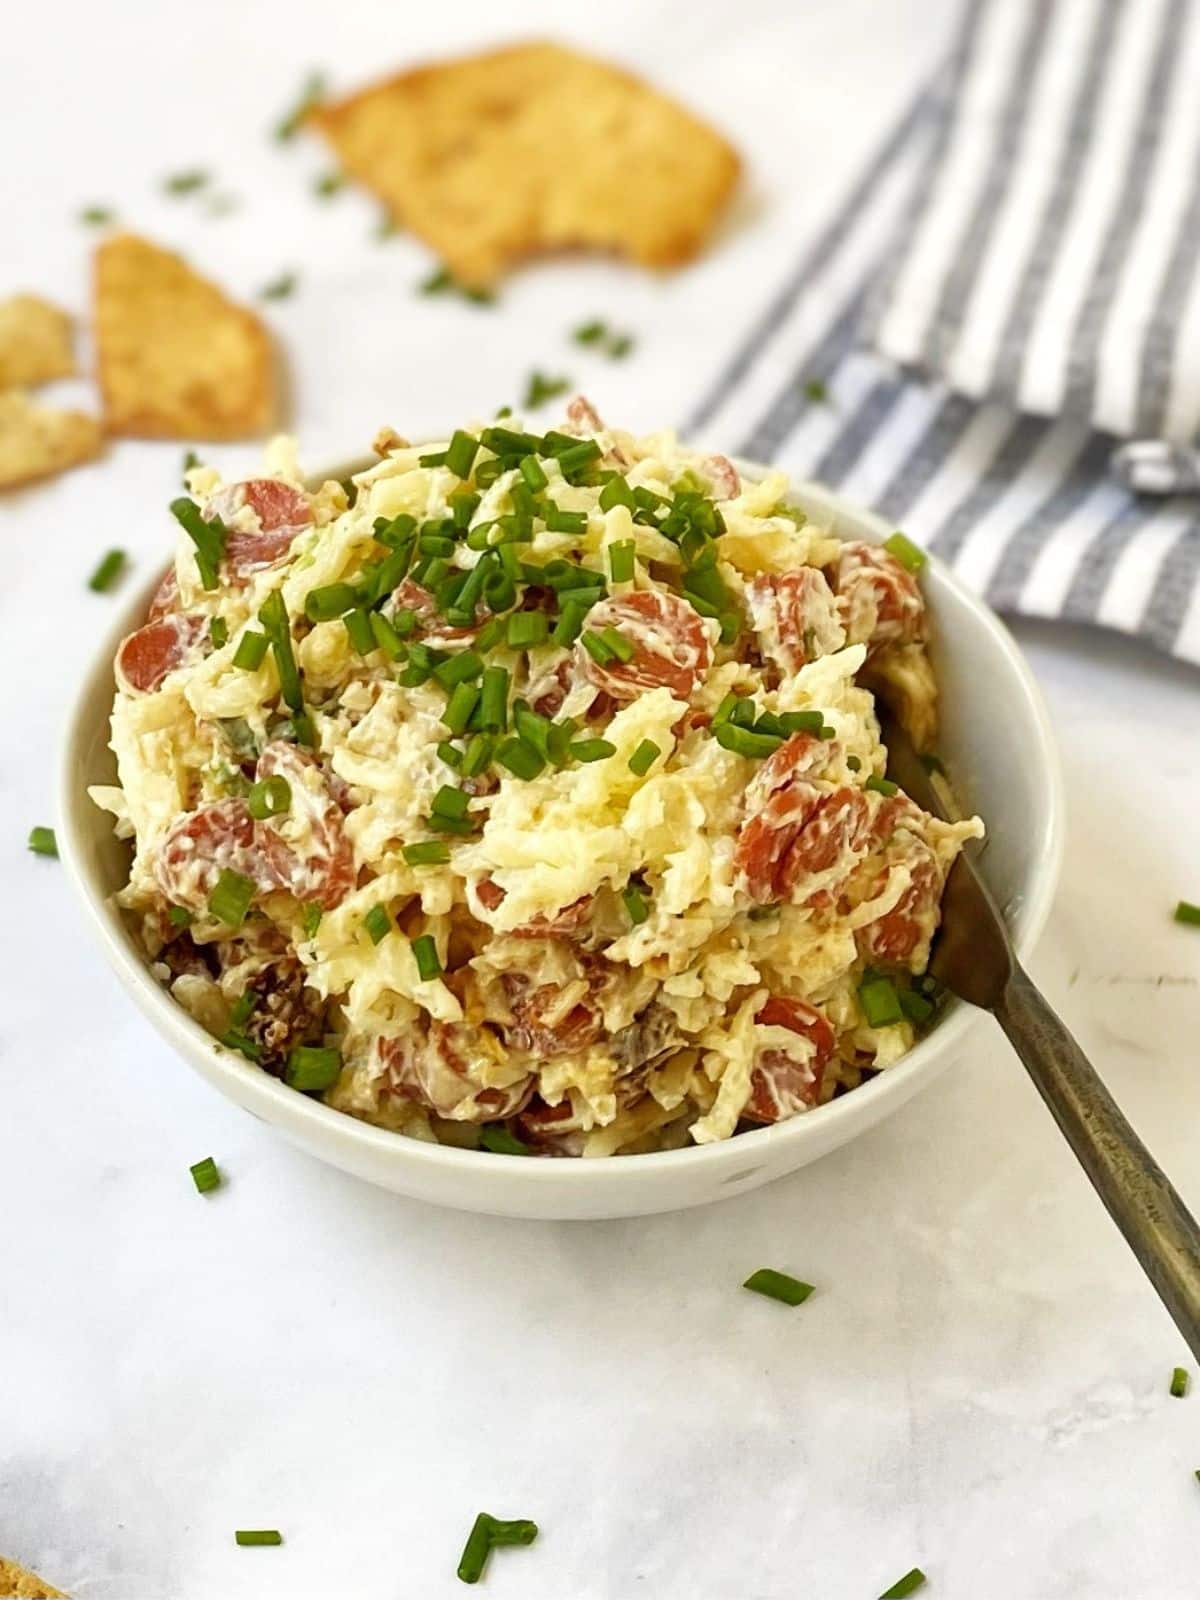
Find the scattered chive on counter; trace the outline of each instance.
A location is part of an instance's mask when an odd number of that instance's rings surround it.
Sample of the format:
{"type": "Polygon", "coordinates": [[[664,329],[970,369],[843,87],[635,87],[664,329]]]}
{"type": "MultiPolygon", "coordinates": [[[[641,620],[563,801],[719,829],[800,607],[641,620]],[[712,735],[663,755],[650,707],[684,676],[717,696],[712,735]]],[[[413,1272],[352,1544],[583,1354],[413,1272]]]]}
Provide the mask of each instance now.
{"type": "Polygon", "coordinates": [[[329,171],[318,176],[313,182],[313,192],[318,198],[325,199],[333,197],[344,187],[345,181],[343,174],[337,171],[329,171]]]}
{"type": "Polygon", "coordinates": [[[467,1539],[457,1569],[457,1575],[464,1583],[475,1584],[482,1576],[493,1548],[507,1546],[525,1546],[533,1543],[538,1534],[537,1524],[527,1520],[502,1521],[482,1511],[476,1518],[467,1539]]]}
{"type": "Polygon", "coordinates": [[[113,548],[104,555],[88,580],[88,588],[94,592],[101,593],[107,592],[117,580],[126,565],[126,553],[118,548],[113,548]]]}
{"type": "Polygon", "coordinates": [[[897,1581],[880,1596],[880,1600],[905,1600],[924,1586],[928,1580],[921,1569],[914,1567],[897,1581]]]}
{"type": "Polygon", "coordinates": [[[81,209],[78,215],[81,222],[89,226],[106,226],[115,221],[115,213],[111,208],[100,205],[91,205],[81,209]]]}
{"type": "Polygon", "coordinates": [[[238,1546],[248,1547],[265,1546],[280,1546],[283,1542],[282,1534],[277,1530],[271,1529],[265,1530],[235,1530],[235,1541],[238,1546]]]}
{"type": "Polygon", "coordinates": [[[567,376],[551,377],[535,369],[528,378],[522,400],[523,407],[527,409],[536,409],[567,392],[573,381],[567,376]]]}
{"type": "Polygon", "coordinates": [[[826,383],[822,379],[812,378],[803,381],[802,391],[806,399],[812,404],[823,404],[828,402],[829,397],[826,383]]]}
{"type": "Polygon", "coordinates": [[[29,833],[27,846],[30,852],[40,856],[57,858],[58,852],[56,837],[53,829],[46,826],[34,826],[29,833]]]}
{"type": "Polygon", "coordinates": [[[274,301],[290,298],[295,292],[298,281],[297,275],[291,271],[285,271],[265,285],[259,292],[259,298],[263,300],[274,301]]]}
{"type": "Polygon", "coordinates": [[[418,292],[425,296],[435,296],[447,294],[455,294],[477,305],[491,305],[496,298],[492,291],[460,284],[445,266],[439,266],[418,284],[418,292]]]}
{"type": "Polygon", "coordinates": [[[802,1304],[814,1291],[814,1286],[771,1268],[759,1268],[742,1283],[744,1288],[792,1307],[802,1304]]]}
{"type": "Polygon", "coordinates": [[[1200,926],[1200,905],[1180,900],[1175,909],[1173,917],[1176,922],[1186,925],[1200,926]]]}
{"type": "Polygon", "coordinates": [[[1187,1370],[1177,1366],[1172,1372],[1169,1388],[1170,1395],[1175,1398],[1183,1398],[1187,1395],[1189,1384],[1189,1376],[1187,1370]]]}
{"type": "Polygon", "coordinates": [[[163,181],[163,189],[166,194],[175,197],[186,196],[206,187],[210,180],[210,175],[202,169],[187,169],[167,176],[163,181]]]}
{"type": "Polygon", "coordinates": [[[213,1158],[207,1157],[189,1168],[196,1190],[202,1194],[210,1192],[220,1186],[222,1181],[220,1172],[213,1158]]]}
{"type": "Polygon", "coordinates": [[[274,137],[277,142],[288,142],[293,139],[309,114],[324,98],[326,91],[326,83],[322,73],[315,71],[309,74],[294,105],[284,114],[274,128],[274,137]]]}

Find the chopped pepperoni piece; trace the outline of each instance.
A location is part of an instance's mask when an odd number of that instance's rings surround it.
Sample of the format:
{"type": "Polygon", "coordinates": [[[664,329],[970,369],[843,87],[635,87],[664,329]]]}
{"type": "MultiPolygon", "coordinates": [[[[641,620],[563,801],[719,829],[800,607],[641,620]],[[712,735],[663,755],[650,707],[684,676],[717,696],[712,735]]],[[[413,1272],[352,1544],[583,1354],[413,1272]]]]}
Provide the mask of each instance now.
{"type": "Polygon", "coordinates": [[[536,683],[530,685],[527,695],[531,709],[546,717],[555,718],[562,706],[570,680],[570,659],[564,658],[547,674],[542,676],[536,683]]]}
{"type": "Polygon", "coordinates": [[[583,395],[574,397],[568,404],[566,413],[568,422],[573,430],[594,434],[603,430],[604,424],[593,406],[583,395]]]}
{"type": "Polygon", "coordinates": [[[735,847],[734,864],[740,887],[760,905],[790,899],[812,874],[828,871],[845,853],[860,854],[868,842],[869,806],[859,789],[831,786],[816,777],[829,758],[830,745],[802,732],[793,736],[765,761],[746,791],[747,818],[735,847]]]}
{"type": "Polygon", "coordinates": [[[726,456],[717,454],[706,456],[703,463],[703,468],[710,480],[715,498],[719,500],[733,499],[740,491],[740,480],[736,469],[726,456]]]}
{"type": "Polygon", "coordinates": [[[530,921],[511,930],[514,937],[523,938],[536,938],[551,937],[570,938],[578,934],[587,923],[591,913],[594,897],[589,894],[558,910],[552,917],[538,915],[530,921]]]}
{"type": "Polygon", "coordinates": [[[177,575],[173,564],[165,572],[152,597],[147,614],[147,622],[157,620],[176,611],[179,603],[179,595],[177,575]]]}
{"type": "Polygon", "coordinates": [[[467,627],[450,626],[439,612],[435,598],[430,592],[411,578],[406,578],[393,593],[391,609],[407,609],[415,613],[422,631],[423,640],[432,648],[450,648],[473,639],[484,618],[484,609],[477,605],[474,625],[467,627]]]}
{"type": "Polygon", "coordinates": [[[206,629],[206,621],[202,616],[173,612],[148,623],[124,639],[118,649],[115,661],[116,675],[121,688],[132,693],[149,693],[157,689],[168,674],[183,664],[189,653],[206,629]]]}
{"type": "Polygon", "coordinates": [[[746,586],[746,598],[763,657],[789,675],[818,657],[841,649],[846,639],[837,599],[820,569],[804,567],[788,573],[757,575],[746,586]]]}
{"type": "Polygon", "coordinates": [[[599,1010],[585,998],[563,1012],[563,992],[558,985],[549,984],[530,987],[527,979],[521,974],[507,974],[505,980],[515,1024],[508,1031],[509,1047],[543,1058],[582,1051],[597,1040],[604,1030],[599,1010]]]}
{"type": "Polygon", "coordinates": [[[312,500],[304,491],[279,479],[262,478],[248,480],[224,487],[209,498],[205,515],[219,517],[229,529],[225,552],[226,563],[234,576],[243,577],[279,561],[287,555],[296,536],[313,522],[312,500]],[[242,507],[249,507],[259,523],[257,530],[245,532],[232,524],[242,507]]]}
{"type": "Polygon", "coordinates": [[[582,1122],[567,1097],[552,1107],[536,1093],[516,1120],[515,1129],[517,1137],[540,1153],[549,1156],[578,1156],[582,1154],[583,1142],[582,1122]]]}
{"type": "Polygon", "coordinates": [[[253,881],[261,893],[276,887],[274,874],[243,798],[231,798],[204,805],[178,819],[167,831],[160,846],[155,869],[160,888],[170,902],[197,911],[205,909],[222,871],[231,870],[253,881]]]}
{"type": "Polygon", "coordinates": [[[835,1038],[833,1027],[822,1013],[803,1001],[775,996],[765,1002],[755,1017],[756,1024],[788,1029],[806,1042],[795,1053],[776,1047],[761,1049],[757,1054],[751,1080],[751,1094],[742,1114],[747,1120],[763,1123],[778,1122],[809,1109],[819,1101],[825,1071],[834,1054],[835,1038]]]}
{"type": "Polygon", "coordinates": [[[288,811],[260,823],[262,846],[277,884],[302,901],[316,901],[325,911],[337,907],[354,886],[357,876],[352,845],[343,825],[343,812],[318,762],[311,755],[282,740],[269,742],[258,759],[256,777],[260,780],[279,775],[287,781],[292,795],[288,811]]]}
{"type": "Polygon", "coordinates": [[[852,540],[842,545],[836,577],[839,604],[849,643],[866,643],[872,652],[886,646],[921,640],[925,632],[925,610],[923,597],[915,577],[883,548],[852,540]]]}
{"type": "Polygon", "coordinates": [[[859,930],[856,937],[859,950],[867,961],[908,966],[914,971],[923,971],[930,941],[937,926],[942,888],[941,872],[936,857],[922,844],[909,858],[910,881],[893,908],[859,930]]]}
{"type": "Polygon", "coordinates": [[[634,654],[628,662],[616,660],[601,666],[580,643],[576,645],[576,663],[585,678],[618,701],[629,702],[644,691],[664,686],[679,700],[687,700],[711,664],[711,648],[699,614],[684,600],[668,592],[646,589],[611,598],[594,605],[586,620],[589,631],[597,633],[612,626],[633,646],[634,654]]]}
{"type": "Polygon", "coordinates": [[[479,1122],[503,1119],[517,1114],[528,1101],[534,1090],[534,1077],[530,1073],[511,1086],[482,1088],[470,1077],[473,1064],[496,1059],[479,1030],[463,1024],[446,1024],[433,1020],[426,1031],[416,1026],[397,1036],[380,1037],[375,1044],[385,1076],[385,1092],[423,1104],[440,1116],[460,1121],[479,1122]]]}

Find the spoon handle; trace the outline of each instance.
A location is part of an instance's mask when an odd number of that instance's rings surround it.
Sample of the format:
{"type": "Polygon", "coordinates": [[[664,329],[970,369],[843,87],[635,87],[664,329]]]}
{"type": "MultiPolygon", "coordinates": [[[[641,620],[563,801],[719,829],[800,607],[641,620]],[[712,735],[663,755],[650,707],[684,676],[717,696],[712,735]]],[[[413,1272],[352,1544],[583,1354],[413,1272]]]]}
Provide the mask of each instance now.
{"type": "Polygon", "coordinates": [[[1108,1211],[1125,1238],[1192,1351],[1200,1360],[1200,1229],[1173,1186],[1141,1142],[1081,1049],[1025,972],[1016,964],[994,1013],[1108,1211]]]}

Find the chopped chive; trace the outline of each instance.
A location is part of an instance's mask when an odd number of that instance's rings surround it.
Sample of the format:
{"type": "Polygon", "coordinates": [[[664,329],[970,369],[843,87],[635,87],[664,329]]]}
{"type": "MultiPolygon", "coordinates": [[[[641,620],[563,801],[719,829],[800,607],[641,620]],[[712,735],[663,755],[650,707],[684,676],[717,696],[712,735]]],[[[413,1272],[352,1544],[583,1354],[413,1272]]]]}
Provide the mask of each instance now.
{"type": "Polygon", "coordinates": [[[649,908],[645,893],[636,885],[631,883],[622,892],[621,898],[632,925],[637,926],[645,922],[649,915],[649,908]]]}
{"type": "Polygon", "coordinates": [[[92,205],[83,208],[79,213],[79,220],[89,226],[106,226],[115,220],[115,214],[111,208],[99,205],[92,205]]]}
{"type": "Polygon", "coordinates": [[[464,777],[476,777],[485,770],[491,758],[492,740],[487,734],[479,733],[473,735],[467,745],[462,757],[461,769],[464,777]]]}
{"type": "Polygon", "coordinates": [[[220,1042],[228,1048],[239,1052],[249,1060],[256,1063],[261,1061],[262,1055],[262,1047],[257,1041],[238,1029],[231,1028],[220,1037],[220,1042]]]}
{"type": "Polygon", "coordinates": [[[529,410],[538,409],[549,401],[562,395],[571,387],[571,379],[563,376],[551,377],[536,370],[529,375],[522,400],[523,408],[529,410]]]}
{"type": "Polygon", "coordinates": [[[495,759],[515,776],[525,781],[529,781],[537,777],[546,764],[544,758],[538,750],[520,737],[510,737],[499,746],[495,753],[495,759]]]}
{"type": "Polygon", "coordinates": [[[846,765],[849,770],[856,773],[860,771],[862,764],[860,758],[851,754],[846,757],[846,765]]]}
{"type": "Polygon", "coordinates": [[[925,1575],[921,1569],[914,1567],[881,1595],[880,1600],[906,1600],[926,1584],[927,1580],[925,1575]]]}
{"type": "Polygon", "coordinates": [[[168,921],[171,927],[178,929],[183,929],[189,927],[193,920],[193,913],[183,906],[173,905],[168,909],[168,921]]]}
{"type": "Polygon", "coordinates": [[[341,1072],[342,1060],[340,1052],[336,1048],[300,1045],[294,1047],[290,1052],[284,1074],[284,1081],[301,1092],[321,1092],[331,1087],[337,1080],[341,1072]]]}
{"type": "Polygon", "coordinates": [[[436,467],[446,465],[447,451],[425,453],[418,457],[418,465],[422,467],[436,467]]]}
{"type": "Polygon", "coordinates": [[[433,270],[418,286],[418,292],[427,296],[432,296],[450,292],[456,287],[455,282],[448,268],[440,266],[433,270]]]}
{"type": "Polygon", "coordinates": [[[210,619],[209,631],[210,640],[214,649],[222,649],[228,641],[228,624],[225,618],[217,615],[210,619]]]}
{"type": "Polygon", "coordinates": [[[643,739],[630,757],[628,763],[629,769],[639,776],[644,776],[661,753],[660,747],[654,742],[648,739],[643,739]]]}
{"type": "Polygon", "coordinates": [[[434,939],[431,935],[425,934],[412,941],[412,951],[421,980],[428,982],[440,976],[442,969],[434,939]]]}
{"type": "Polygon", "coordinates": [[[610,652],[612,657],[623,663],[627,663],[633,659],[636,652],[634,644],[626,638],[614,626],[607,626],[601,632],[599,637],[610,652]]]}
{"type": "Polygon", "coordinates": [[[230,869],[222,869],[208,900],[208,910],[216,919],[236,928],[242,924],[255,892],[255,884],[251,879],[230,869]]]}
{"type": "Polygon", "coordinates": [[[339,582],[311,589],[307,594],[304,603],[305,616],[314,623],[338,619],[354,606],[357,598],[355,587],[348,583],[339,582]]]}
{"type": "Polygon", "coordinates": [[[1189,1384],[1189,1376],[1186,1369],[1177,1367],[1173,1369],[1169,1387],[1169,1392],[1172,1397],[1181,1398],[1186,1396],[1189,1384]]]}
{"type": "Polygon", "coordinates": [[[322,100],[326,92],[326,84],[323,75],[318,72],[311,72],[307,78],[294,106],[280,119],[274,130],[274,137],[279,142],[288,142],[294,137],[309,114],[322,100]]]}
{"type": "Polygon", "coordinates": [[[802,385],[802,391],[805,397],[813,404],[822,404],[828,401],[828,392],[826,383],[822,379],[812,378],[804,381],[802,385]]]}
{"type": "Polygon", "coordinates": [[[36,826],[31,829],[28,837],[27,846],[32,853],[45,857],[57,858],[58,851],[55,833],[52,828],[45,826],[36,826]]]}
{"type": "Polygon", "coordinates": [[[286,779],[277,774],[255,782],[251,787],[247,799],[247,807],[252,817],[259,821],[287,813],[291,803],[291,789],[286,779]]]}
{"type": "Polygon", "coordinates": [[[579,641],[591,657],[601,666],[610,665],[614,658],[614,654],[602,636],[598,633],[590,630],[582,633],[579,641]]]}
{"type": "Polygon", "coordinates": [[[102,593],[110,589],[125,567],[126,561],[125,552],[117,547],[108,551],[101,560],[88,580],[88,588],[95,592],[102,593]]]}
{"type": "Polygon", "coordinates": [[[464,530],[469,527],[471,519],[481,502],[481,496],[477,493],[457,490],[449,498],[451,518],[457,529],[464,530]]]}
{"type": "Polygon", "coordinates": [[[492,1549],[499,1546],[529,1545],[537,1538],[538,1526],[530,1520],[503,1521],[483,1512],[478,1515],[472,1527],[457,1568],[457,1576],[465,1583],[474,1584],[480,1580],[492,1549]]]}
{"type": "Polygon", "coordinates": [[[429,840],[403,846],[402,854],[407,864],[414,866],[447,864],[450,858],[449,847],[445,842],[438,840],[429,840]]]}
{"type": "Polygon", "coordinates": [[[467,836],[476,832],[479,825],[477,819],[469,817],[457,818],[432,812],[427,819],[427,826],[434,832],[459,836],[467,836]]]}
{"type": "Polygon", "coordinates": [[[210,180],[208,172],[200,169],[189,169],[166,176],[162,185],[164,192],[176,198],[193,193],[206,186],[210,180]]]}
{"type": "Polygon", "coordinates": [[[560,469],[570,482],[573,475],[600,458],[602,453],[600,446],[594,439],[586,439],[577,442],[559,452],[558,457],[560,469]]]}
{"type": "Polygon", "coordinates": [[[733,726],[752,728],[755,722],[756,714],[756,705],[749,697],[737,697],[736,703],[730,711],[727,720],[733,726]]]}
{"type": "Polygon", "coordinates": [[[549,624],[547,616],[542,612],[519,612],[509,616],[506,633],[506,642],[510,648],[527,648],[545,643],[549,635],[549,624]]]}
{"type": "Polygon", "coordinates": [[[313,191],[318,198],[325,199],[333,197],[344,187],[346,181],[343,173],[332,170],[319,175],[313,182],[313,191]]]}
{"type": "Polygon", "coordinates": [[[265,285],[259,292],[259,299],[273,301],[289,298],[295,291],[298,281],[297,275],[293,272],[287,270],[265,285]]]}
{"type": "Polygon", "coordinates": [[[732,714],[739,704],[740,697],[731,691],[723,697],[712,720],[711,726],[714,730],[729,721],[732,714]]]}
{"type": "Polygon", "coordinates": [[[636,505],[632,490],[626,479],[618,473],[614,473],[601,488],[598,502],[601,509],[607,511],[619,506],[633,510],[636,505]]]}
{"type": "Polygon", "coordinates": [[[916,574],[926,565],[927,559],[925,552],[916,545],[901,532],[896,531],[884,543],[883,548],[911,573],[916,574]]]}
{"type": "Polygon", "coordinates": [[[749,1290],[793,1307],[803,1303],[814,1291],[812,1286],[788,1274],[769,1268],[759,1268],[744,1281],[743,1287],[749,1290]]]}
{"type": "Polygon", "coordinates": [[[928,1021],[934,1012],[934,1005],[924,996],[912,989],[904,988],[898,992],[899,1003],[906,1018],[918,1025],[928,1021]]]}
{"type": "Polygon", "coordinates": [[[448,741],[440,741],[436,747],[436,752],[443,763],[455,770],[461,770],[464,758],[462,750],[448,741]]]}
{"type": "Polygon", "coordinates": [[[610,359],[617,360],[624,359],[634,347],[634,341],[632,336],[626,333],[617,335],[609,339],[605,348],[610,359]]]}
{"type": "Polygon", "coordinates": [[[366,656],[376,647],[377,642],[372,624],[372,617],[362,608],[356,607],[349,611],[341,618],[351,644],[358,654],[366,656]]]}
{"type": "Polygon", "coordinates": [[[235,1028],[240,1028],[247,1022],[255,1009],[258,997],[254,990],[247,989],[239,996],[232,1009],[230,1017],[230,1025],[235,1028]]]}
{"type": "Polygon", "coordinates": [[[392,924],[386,908],[381,902],[370,908],[363,918],[362,925],[374,945],[378,945],[386,935],[390,932],[392,924]]]}
{"type": "Polygon", "coordinates": [[[587,527],[587,512],[563,510],[551,502],[544,507],[543,519],[547,530],[552,532],[579,533],[585,532],[587,527]]]}
{"type": "Polygon", "coordinates": [[[876,977],[865,981],[859,986],[858,999],[867,1024],[873,1028],[889,1026],[903,1020],[904,1015],[896,989],[891,979],[884,977],[876,977]]]}
{"type": "Polygon", "coordinates": [[[322,906],[313,900],[304,904],[302,910],[302,926],[306,938],[310,940],[315,937],[322,919],[322,906]]]}
{"type": "Polygon", "coordinates": [[[439,788],[432,802],[431,809],[437,815],[458,819],[465,817],[468,809],[469,796],[462,790],[449,785],[444,785],[439,788]]]}
{"type": "Polygon", "coordinates": [[[572,759],[587,764],[595,761],[609,758],[616,753],[616,746],[603,738],[589,738],[571,743],[568,748],[568,752],[572,759]]]}
{"type": "Polygon", "coordinates": [[[898,793],[898,785],[888,779],[872,774],[864,782],[864,789],[876,792],[889,797],[898,793]]]}
{"type": "Polygon", "coordinates": [[[265,634],[254,630],[247,630],[241,637],[233,657],[233,666],[248,671],[255,671],[261,666],[269,646],[269,640],[265,634]]]}
{"type": "Polygon", "coordinates": [[[483,662],[477,653],[472,650],[465,650],[436,665],[433,670],[433,677],[441,686],[449,691],[462,684],[479,678],[483,670],[483,662]]]}
{"type": "Polygon", "coordinates": [[[598,343],[607,337],[607,325],[602,321],[597,319],[588,322],[576,328],[572,334],[574,342],[585,345],[598,343]]]}
{"type": "Polygon", "coordinates": [[[542,491],[548,486],[548,478],[536,456],[528,455],[521,458],[519,468],[521,475],[529,489],[535,493],[542,491]]]}
{"type": "Polygon", "coordinates": [[[1187,925],[1200,926],[1200,906],[1180,899],[1174,911],[1173,917],[1176,922],[1187,925]]]}
{"type": "Polygon", "coordinates": [[[479,439],[462,430],[456,430],[452,437],[446,452],[446,464],[455,475],[464,480],[468,478],[479,447],[479,439]]]}
{"type": "MultiPolygon", "coordinates": [[[[274,590],[259,609],[258,618],[270,641],[280,683],[280,692],[285,703],[298,717],[304,713],[301,679],[294,653],[289,618],[281,591],[274,590]]],[[[294,719],[298,735],[300,731],[298,720],[294,719]]]]}
{"type": "Polygon", "coordinates": [[[195,557],[202,585],[207,591],[218,588],[218,567],[224,555],[227,535],[227,530],[219,518],[204,519],[197,504],[186,495],[171,501],[169,509],[175,518],[188,534],[195,547],[195,557]]]}
{"type": "Polygon", "coordinates": [[[508,708],[509,674],[506,668],[498,667],[486,667],[483,673],[481,682],[480,723],[481,731],[498,733],[505,731],[508,725],[508,708]]]}
{"type": "Polygon", "coordinates": [[[280,1546],[283,1541],[281,1533],[277,1530],[236,1530],[235,1535],[235,1541],[240,1546],[280,1546]]]}
{"type": "Polygon", "coordinates": [[[786,712],[780,714],[779,720],[786,734],[805,732],[819,735],[824,723],[824,713],[818,710],[786,712]]]}
{"type": "Polygon", "coordinates": [[[579,637],[588,607],[573,599],[567,599],[563,605],[561,613],[551,634],[551,641],[558,646],[569,646],[579,637]]]}
{"type": "Polygon", "coordinates": [[[442,713],[442,722],[453,735],[460,735],[464,733],[480,699],[480,690],[472,684],[463,682],[455,686],[442,713]]]}
{"type": "Polygon", "coordinates": [[[222,1179],[213,1157],[207,1157],[189,1168],[196,1189],[200,1194],[210,1192],[220,1186],[222,1179]]]}
{"type": "Polygon", "coordinates": [[[551,724],[549,719],[539,713],[535,712],[522,700],[514,703],[513,713],[514,727],[517,735],[528,743],[545,759],[549,759],[548,741],[551,724]]]}
{"type": "Polygon", "coordinates": [[[729,751],[750,759],[762,759],[774,753],[784,741],[778,736],[756,733],[752,729],[738,725],[732,719],[715,729],[715,737],[719,745],[729,751]]]}
{"type": "Polygon", "coordinates": [[[633,540],[617,541],[609,547],[610,574],[613,582],[625,582],[633,579],[635,567],[635,545],[633,540]]]}
{"type": "Polygon", "coordinates": [[[919,760],[927,774],[940,776],[945,779],[950,778],[947,769],[939,756],[931,751],[920,755],[919,760]]]}
{"type": "Polygon", "coordinates": [[[396,628],[381,612],[372,611],[368,614],[368,621],[373,640],[390,660],[404,660],[407,654],[406,648],[396,628]]]}
{"type": "Polygon", "coordinates": [[[480,1147],[492,1153],[517,1156],[525,1156],[530,1154],[530,1147],[517,1138],[502,1124],[484,1124],[480,1133],[480,1147]]]}

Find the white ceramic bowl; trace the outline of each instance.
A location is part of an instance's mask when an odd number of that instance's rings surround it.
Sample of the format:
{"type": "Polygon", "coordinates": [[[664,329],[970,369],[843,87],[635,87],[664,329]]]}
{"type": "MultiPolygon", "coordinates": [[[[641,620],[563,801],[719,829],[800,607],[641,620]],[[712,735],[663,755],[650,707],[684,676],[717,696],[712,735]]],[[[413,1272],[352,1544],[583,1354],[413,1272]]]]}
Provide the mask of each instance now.
{"type": "MultiPolygon", "coordinates": [[[[965,1054],[968,1033],[989,1023],[974,1009],[954,1001],[933,1030],[898,1064],[859,1088],[802,1116],[712,1145],[600,1160],[526,1159],[428,1144],[363,1123],[293,1090],[214,1041],[157,983],[110,898],[124,880],[128,849],[113,838],[110,818],[87,799],[88,784],[115,782],[115,763],[107,745],[115,647],[145,616],[152,585],[130,603],[98,648],[70,715],[60,766],[59,850],[106,954],[132,998],[166,1041],[222,1093],[318,1157],[384,1188],[462,1210],[538,1219],[588,1219],[638,1215],[696,1206],[759,1186],[814,1161],[878,1122],[965,1054]]],[[[984,867],[1022,956],[1028,954],[1048,914],[1060,867],[1063,811],[1061,771],[1044,704],[1024,660],[999,620],[934,559],[922,577],[932,625],[932,652],[942,694],[941,749],[965,808],[978,810],[988,825],[984,867]]],[[[797,484],[791,497],[813,517],[828,522],[840,536],[880,542],[892,529],[816,485],[797,484]]],[[[765,469],[741,462],[742,472],[758,477],[765,469]]]]}

